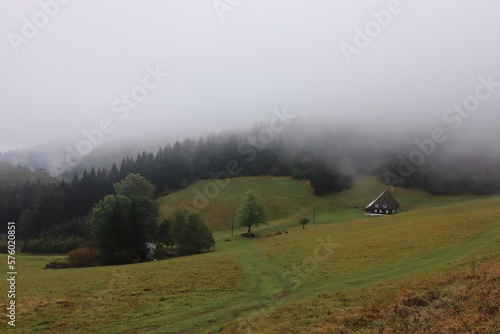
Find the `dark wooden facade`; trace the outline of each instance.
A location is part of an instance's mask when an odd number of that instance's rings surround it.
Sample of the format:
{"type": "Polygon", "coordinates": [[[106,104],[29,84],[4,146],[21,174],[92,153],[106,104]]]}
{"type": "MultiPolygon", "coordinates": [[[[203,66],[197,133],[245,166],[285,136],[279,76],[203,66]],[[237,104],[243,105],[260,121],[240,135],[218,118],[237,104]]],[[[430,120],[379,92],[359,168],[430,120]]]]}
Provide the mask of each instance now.
{"type": "Polygon", "coordinates": [[[398,206],[398,203],[389,191],[384,190],[376,199],[368,204],[365,209],[365,212],[369,214],[394,214],[398,206]]]}

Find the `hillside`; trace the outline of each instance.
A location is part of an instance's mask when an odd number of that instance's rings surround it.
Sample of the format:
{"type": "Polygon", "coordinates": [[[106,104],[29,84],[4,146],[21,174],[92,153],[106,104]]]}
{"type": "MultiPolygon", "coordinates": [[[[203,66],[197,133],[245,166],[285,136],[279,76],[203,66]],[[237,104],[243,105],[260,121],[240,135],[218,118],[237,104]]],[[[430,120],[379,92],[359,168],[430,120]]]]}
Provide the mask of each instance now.
{"type": "MultiPolygon", "coordinates": [[[[235,178],[199,212],[215,233],[217,243],[214,253],[141,264],[83,269],[43,270],[43,266],[55,257],[22,255],[18,258],[19,324],[12,333],[88,333],[329,333],[426,332],[426,327],[447,328],[452,332],[486,333],[494,328],[498,305],[498,261],[492,260],[500,255],[500,196],[472,197],[436,197],[420,191],[396,188],[393,193],[401,205],[401,213],[385,217],[366,217],[361,209],[384,189],[384,185],[369,177],[356,178],[352,190],[320,198],[314,197],[308,183],[287,178],[235,178]],[[237,227],[234,237],[230,238],[230,221],[246,189],[254,189],[266,199],[273,219],[269,225],[254,229],[259,238],[249,240],[237,236],[244,230],[237,227]],[[316,224],[308,224],[304,230],[297,224],[298,217],[311,214],[316,206],[316,224]],[[391,313],[395,305],[403,312],[420,316],[407,323],[402,313],[391,313]],[[467,278],[471,259],[477,260],[477,277],[467,278]],[[471,297],[466,300],[468,290],[485,292],[484,298],[471,297]],[[275,230],[287,230],[286,234],[270,236],[275,230]]],[[[162,215],[167,216],[181,203],[191,204],[195,188],[203,189],[209,181],[204,181],[160,199],[162,215]]],[[[1,308],[5,309],[7,298],[2,295],[1,308]]],[[[5,327],[5,318],[0,321],[5,327]]]]}
{"type": "Polygon", "coordinates": [[[226,230],[231,228],[231,219],[235,218],[237,209],[241,203],[244,192],[251,189],[260,194],[265,200],[272,220],[289,218],[301,212],[310,213],[315,204],[321,202],[313,194],[308,181],[301,181],[293,180],[287,177],[241,177],[230,180],[225,188],[214,188],[215,182],[211,180],[199,181],[185,189],[159,199],[161,217],[165,218],[172,215],[176,209],[182,206],[198,210],[203,219],[212,230],[226,230]],[[211,192],[216,195],[210,196],[211,192]]]}
{"type": "MultiPolygon", "coordinates": [[[[42,183],[57,182],[57,179],[50,177],[46,172],[42,170],[32,171],[29,169],[20,165],[15,166],[7,162],[0,161],[0,191],[10,190],[16,187],[21,187],[27,182],[31,182],[35,183],[38,182],[42,183]]],[[[2,197],[8,195],[6,194],[2,194],[2,197]]]]}
{"type": "MultiPolygon", "coordinates": [[[[177,208],[184,207],[197,210],[210,228],[216,231],[231,229],[231,219],[235,218],[237,209],[241,203],[245,191],[252,190],[260,194],[265,200],[272,220],[277,220],[281,228],[282,224],[294,226],[301,216],[307,216],[312,220],[314,211],[316,211],[316,223],[327,223],[357,219],[362,215],[364,207],[389,186],[370,176],[360,176],[354,179],[352,188],[346,191],[323,197],[315,196],[308,180],[296,180],[286,177],[259,176],[261,177],[241,177],[228,180],[224,187],[219,186],[212,180],[204,180],[196,182],[185,189],[171,194],[158,199],[162,219],[172,216],[177,208]]],[[[421,209],[448,202],[457,202],[474,198],[469,196],[433,196],[424,191],[400,188],[390,188],[400,205],[399,212],[410,211],[417,208],[421,209]]],[[[269,227],[276,226],[276,222],[269,227]]]]}

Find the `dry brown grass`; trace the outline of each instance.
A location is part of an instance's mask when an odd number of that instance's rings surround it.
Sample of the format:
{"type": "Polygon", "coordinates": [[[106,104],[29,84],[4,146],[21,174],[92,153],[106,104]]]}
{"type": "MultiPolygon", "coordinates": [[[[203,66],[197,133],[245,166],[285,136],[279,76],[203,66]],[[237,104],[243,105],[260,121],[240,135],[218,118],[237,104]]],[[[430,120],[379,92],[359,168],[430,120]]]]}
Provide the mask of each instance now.
{"type": "Polygon", "coordinates": [[[341,315],[333,315],[329,323],[318,326],[310,332],[315,333],[337,333],[341,334],[354,333],[452,333],[495,334],[500,332],[500,260],[494,259],[480,265],[475,269],[470,268],[457,275],[444,276],[438,279],[427,280],[402,290],[390,299],[361,307],[352,307],[341,315]]]}

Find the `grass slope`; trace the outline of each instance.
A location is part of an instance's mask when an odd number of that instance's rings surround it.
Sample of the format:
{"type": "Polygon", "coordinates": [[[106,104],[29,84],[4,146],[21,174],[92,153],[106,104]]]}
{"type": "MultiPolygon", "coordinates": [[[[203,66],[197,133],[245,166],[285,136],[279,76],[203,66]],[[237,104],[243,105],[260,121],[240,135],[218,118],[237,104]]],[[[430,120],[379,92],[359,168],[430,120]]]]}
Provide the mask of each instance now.
{"type": "Polygon", "coordinates": [[[223,187],[218,186],[213,180],[206,180],[198,182],[181,191],[172,194],[159,199],[160,210],[162,218],[170,217],[180,207],[187,207],[199,211],[207,225],[213,230],[227,230],[231,228],[231,219],[235,218],[237,209],[241,203],[245,191],[252,190],[260,194],[265,200],[272,220],[284,218],[297,213],[297,209],[305,211],[313,207],[316,200],[307,181],[298,181],[287,178],[261,177],[242,177],[225,181],[229,183],[223,187]]]}
{"type": "MultiPolygon", "coordinates": [[[[314,197],[308,183],[285,178],[258,177],[234,179],[199,212],[215,233],[217,245],[214,253],[142,264],[84,269],[42,270],[43,265],[55,258],[21,255],[18,260],[18,326],[11,332],[30,333],[85,333],[89,332],[110,333],[283,333],[338,332],[335,328],[355,332],[358,325],[372,326],[370,322],[352,323],[348,313],[371,304],[397,297],[402,289],[419,282],[454,273],[465,268],[472,255],[484,262],[500,254],[500,196],[476,197],[436,197],[423,192],[406,189],[394,189],[394,195],[401,204],[401,213],[392,216],[364,217],[361,208],[384,189],[384,185],[369,177],[356,178],[352,190],[320,198],[314,197]],[[238,227],[230,239],[230,222],[246,189],[254,189],[266,199],[273,218],[269,225],[256,228],[259,239],[245,239],[237,236],[245,230],[238,227]],[[316,206],[316,224],[308,224],[303,231],[297,221],[303,215],[312,217],[312,209],[316,206]],[[290,233],[267,237],[271,232],[284,229],[290,233]]],[[[160,199],[162,215],[169,216],[180,203],[192,204],[195,188],[203,190],[210,181],[203,181],[179,192],[160,199]]],[[[372,321],[396,328],[387,319],[381,316],[372,321]]],[[[5,309],[7,298],[2,292],[1,308],[5,309]]],[[[0,326],[6,326],[6,318],[0,318],[0,326]]]]}

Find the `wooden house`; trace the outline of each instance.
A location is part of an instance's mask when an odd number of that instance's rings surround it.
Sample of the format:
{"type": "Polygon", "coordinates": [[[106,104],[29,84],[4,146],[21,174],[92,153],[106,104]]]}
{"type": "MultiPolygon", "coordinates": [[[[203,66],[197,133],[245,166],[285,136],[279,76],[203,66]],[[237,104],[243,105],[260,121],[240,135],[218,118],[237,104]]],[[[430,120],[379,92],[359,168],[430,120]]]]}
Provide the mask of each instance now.
{"type": "Polygon", "coordinates": [[[389,191],[384,190],[377,198],[368,204],[365,208],[365,214],[379,214],[383,215],[390,214],[394,214],[398,206],[398,203],[389,191]]]}

